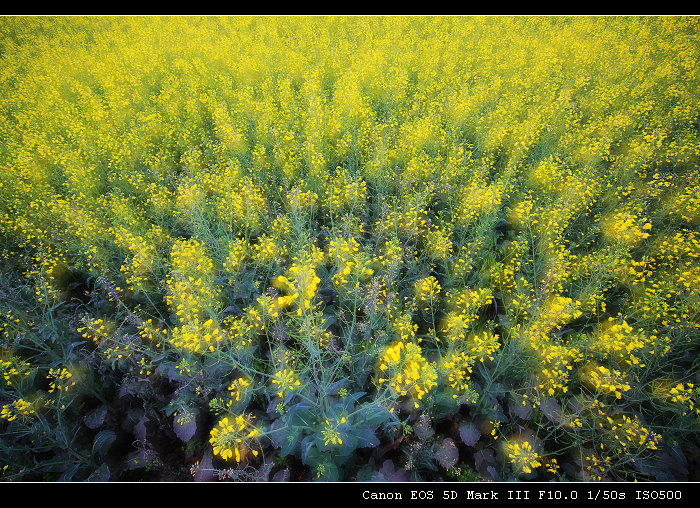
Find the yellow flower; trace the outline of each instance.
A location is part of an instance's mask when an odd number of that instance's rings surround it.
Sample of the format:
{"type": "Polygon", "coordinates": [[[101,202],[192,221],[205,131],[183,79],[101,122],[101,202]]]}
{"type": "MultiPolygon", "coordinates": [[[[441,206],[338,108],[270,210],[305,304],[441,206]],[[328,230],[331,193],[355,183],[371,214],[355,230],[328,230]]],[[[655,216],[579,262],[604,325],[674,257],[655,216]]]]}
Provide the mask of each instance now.
{"type": "Polygon", "coordinates": [[[238,463],[246,460],[249,453],[258,456],[258,451],[253,448],[257,445],[252,439],[261,434],[260,431],[251,424],[252,417],[244,415],[236,415],[231,418],[227,417],[222,418],[214,428],[210,431],[210,442],[214,455],[219,455],[222,459],[227,460],[233,457],[238,463]]]}
{"type": "Polygon", "coordinates": [[[514,440],[504,444],[504,450],[512,465],[516,474],[524,473],[529,474],[535,469],[542,465],[539,454],[533,448],[529,441],[522,441],[514,440]]]}
{"type": "Polygon", "coordinates": [[[283,397],[285,392],[289,391],[289,392],[293,391],[299,387],[301,383],[296,373],[292,370],[286,368],[276,371],[271,381],[279,390],[277,393],[278,396],[283,397]]]}

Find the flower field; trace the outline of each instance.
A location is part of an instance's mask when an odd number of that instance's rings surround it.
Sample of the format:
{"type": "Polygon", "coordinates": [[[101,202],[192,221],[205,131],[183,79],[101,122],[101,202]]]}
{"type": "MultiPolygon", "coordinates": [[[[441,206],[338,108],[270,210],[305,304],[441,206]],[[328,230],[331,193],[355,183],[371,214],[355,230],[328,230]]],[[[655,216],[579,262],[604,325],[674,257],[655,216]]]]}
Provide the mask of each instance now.
{"type": "Polygon", "coordinates": [[[700,19],[686,17],[6,17],[0,18],[0,476],[3,481],[664,481],[700,481],[700,19]]]}

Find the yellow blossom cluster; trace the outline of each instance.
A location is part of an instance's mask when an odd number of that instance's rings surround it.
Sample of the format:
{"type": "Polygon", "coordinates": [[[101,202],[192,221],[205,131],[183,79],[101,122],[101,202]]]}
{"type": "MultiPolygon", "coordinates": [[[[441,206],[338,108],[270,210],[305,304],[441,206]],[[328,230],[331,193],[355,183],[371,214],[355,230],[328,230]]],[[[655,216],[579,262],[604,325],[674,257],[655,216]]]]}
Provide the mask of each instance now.
{"type": "Polygon", "coordinates": [[[466,391],[468,387],[472,371],[476,358],[464,351],[452,351],[442,358],[439,366],[445,380],[445,384],[454,390],[453,398],[457,398],[459,393],[466,391]]]}
{"type": "Polygon", "coordinates": [[[177,316],[179,326],[174,327],[169,342],[176,347],[195,352],[202,352],[214,349],[214,345],[224,338],[220,325],[214,317],[210,317],[215,313],[218,306],[219,289],[211,281],[214,267],[213,262],[206,252],[203,243],[195,239],[175,241],[171,254],[173,268],[167,282],[169,291],[166,301],[177,316]]]}
{"type": "Polygon", "coordinates": [[[313,264],[300,264],[294,263],[289,269],[286,276],[279,275],[273,282],[275,287],[285,292],[286,296],[281,296],[277,298],[276,303],[282,310],[293,305],[296,307],[296,313],[300,316],[311,309],[313,300],[321,280],[316,274],[313,264]]]}
{"type": "Polygon", "coordinates": [[[516,474],[530,474],[535,469],[542,465],[540,456],[529,441],[524,440],[520,441],[515,439],[504,444],[504,450],[516,474]]]}
{"type": "Polygon", "coordinates": [[[413,316],[408,312],[404,312],[394,317],[391,324],[393,335],[397,340],[405,342],[413,342],[415,338],[419,343],[421,339],[416,337],[416,333],[418,329],[418,325],[413,322],[413,316]]]}
{"type": "Polygon", "coordinates": [[[76,385],[76,380],[75,380],[72,372],[65,368],[51,368],[47,377],[51,381],[49,385],[49,393],[53,393],[55,391],[59,391],[66,392],[72,387],[76,385]]]}
{"type": "Polygon", "coordinates": [[[90,339],[99,344],[105,342],[112,338],[116,329],[115,324],[110,321],[103,318],[96,318],[86,317],[84,320],[84,326],[77,328],[77,330],[83,338],[90,339]]]}
{"type": "Polygon", "coordinates": [[[271,382],[275,387],[278,396],[283,397],[287,394],[299,389],[301,382],[298,375],[294,370],[287,368],[282,368],[284,369],[277,370],[272,377],[271,382]]]}
{"type": "Polygon", "coordinates": [[[395,235],[401,238],[415,239],[423,236],[429,226],[426,208],[423,199],[416,199],[417,203],[409,201],[404,204],[392,205],[386,216],[379,220],[376,224],[376,228],[379,234],[388,236],[395,235]]]}
{"type": "Polygon", "coordinates": [[[655,336],[647,337],[642,328],[636,331],[624,320],[618,321],[611,317],[605,322],[601,323],[600,330],[593,338],[592,349],[597,352],[614,361],[621,366],[637,366],[641,368],[646,367],[638,355],[641,353],[654,351],[655,336]]]}
{"type": "Polygon", "coordinates": [[[613,421],[610,428],[611,433],[617,441],[617,444],[624,449],[628,448],[657,450],[661,436],[649,430],[641,424],[636,416],[631,418],[626,415],[622,415],[618,419],[613,421]]]}
{"type": "Polygon", "coordinates": [[[236,403],[240,402],[245,396],[245,392],[251,387],[252,383],[250,378],[241,376],[237,378],[228,386],[228,390],[230,398],[230,403],[236,403]]]}
{"type": "Polygon", "coordinates": [[[282,215],[275,218],[268,231],[258,238],[258,242],[252,245],[253,259],[257,264],[264,265],[279,263],[282,259],[288,255],[288,247],[287,243],[292,231],[292,225],[290,220],[286,215],[282,215]]]}
{"type": "Polygon", "coordinates": [[[604,366],[596,364],[593,362],[584,367],[581,374],[582,382],[590,386],[599,393],[606,395],[613,395],[618,399],[622,399],[622,393],[632,389],[622,372],[615,370],[611,370],[604,366]]]}
{"type": "Polygon", "coordinates": [[[374,271],[370,266],[370,260],[365,253],[360,251],[360,245],[354,238],[346,239],[339,238],[331,240],[328,249],[328,254],[329,258],[334,264],[337,270],[332,279],[333,284],[340,286],[347,284],[352,280],[356,281],[356,284],[371,277],[374,271]]]}
{"type": "Polygon", "coordinates": [[[21,398],[20,398],[10,403],[3,405],[0,414],[0,418],[8,421],[9,422],[17,419],[24,420],[30,419],[32,415],[36,413],[35,409],[32,403],[21,398]]]}
{"type": "Polygon", "coordinates": [[[452,232],[446,227],[441,228],[435,228],[428,231],[426,235],[426,243],[425,250],[428,257],[434,261],[443,261],[449,257],[453,251],[452,232]]]}
{"type": "Polygon", "coordinates": [[[395,273],[397,269],[403,263],[403,248],[397,237],[391,237],[386,240],[383,246],[381,253],[375,257],[375,260],[385,271],[394,270],[395,273]]]}
{"type": "Polygon", "coordinates": [[[12,384],[23,377],[31,375],[31,365],[27,362],[23,361],[17,357],[13,356],[9,356],[9,358],[0,360],[0,373],[7,387],[14,385],[12,384]]]}
{"type": "Polygon", "coordinates": [[[321,430],[321,435],[324,442],[324,446],[331,444],[335,446],[343,444],[342,437],[342,432],[341,430],[348,420],[344,417],[340,417],[337,421],[332,422],[326,419],[321,430]]]}
{"type": "Polygon", "coordinates": [[[602,481],[606,473],[611,469],[612,465],[610,457],[603,457],[601,458],[595,455],[587,455],[585,458],[585,465],[586,471],[590,478],[595,481],[602,481]]]}
{"type": "MultiPolygon", "coordinates": [[[[296,185],[288,190],[285,195],[287,206],[290,213],[304,213],[313,211],[317,208],[319,197],[317,193],[309,189],[305,189],[303,185],[296,185]]],[[[336,206],[340,205],[338,196],[336,199],[336,206]]]]}
{"type": "Polygon", "coordinates": [[[698,395],[697,389],[693,383],[688,383],[678,382],[668,378],[656,378],[651,385],[651,392],[654,398],[674,408],[680,408],[680,412],[683,417],[689,414],[696,416],[700,416],[700,408],[696,407],[696,402],[698,395]]]}
{"type": "Polygon", "coordinates": [[[503,198],[504,189],[502,184],[497,183],[486,185],[478,181],[474,181],[469,186],[465,186],[460,192],[460,207],[455,219],[459,224],[466,225],[473,223],[480,216],[495,212],[500,205],[503,198]]]}
{"type": "Polygon", "coordinates": [[[601,228],[605,236],[612,241],[620,243],[627,246],[633,246],[650,236],[649,232],[652,228],[652,224],[634,212],[626,210],[621,210],[604,219],[601,228]]]}
{"type": "Polygon", "coordinates": [[[470,353],[481,362],[484,363],[485,359],[494,360],[493,354],[500,348],[499,336],[496,334],[486,330],[480,333],[475,333],[468,337],[465,343],[470,353]]]}
{"type": "Polygon", "coordinates": [[[378,384],[387,383],[395,397],[409,397],[413,402],[415,408],[420,407],[420,402],[427,393],[437,385],[437,373],[435,365],[428,362],[422,355],[421,348],[416,344],[411,342],[407,343],[399,340],[386,347],[379,359],[378,368],[379,373],[378,384]]]}
{"type": "Polygon", "coordinates": [[[338,168],[335,173],[327,181],[325,191],[324,202],[331,213],[335,214],[343,211],[349,208],[351,209],[363,207],[367,196],[366,182],[360,177],[354,177],[350,175],[346,169],[338,168]]]}
{"type": "Polygon", "coordinates": [[[529,287],[529,282],[520,276],[520,271],[524,255],[528,245],[527,240],[521,234],[512,241],[508,243],[505,251],[503,260],[493,265],[490,272],[491,279],[495,287],[500,288],[503,293],[508,296],[510,304],[516,307],[522,306],[526,302],[517,301],[520,294],[527,294],[529,287]]]}
{"type": "Polygon", "coordinates": [[[437,279],[434,276],[430,275],[429,276],[417,279],[413,286],[414,294],[414,303],[418,309],[428,310],[439,302],[441,287],[437,279]]]}
{"type": "MultiPolygon", "coordinates": [[[[4,420],[19,420],[38,407],[24,388],[38,377],[54,395],[84,387],[82,365],[105,374],[105,381],[163,375],[175,366],[177,394],[199,398],[218,385],[235,410],[245,411],[261,389],[282,397],[280,419],[288,396],[311,400],[340,379],[369,403],[404,398],[399,411],[432,410],[453,396],[452,409],[482,394],[482,402],[507,391],[562,405],[562,420],[529,418],[516,399],[517,425],[544,427],[536,435],[562,438],[537,450],[567,450],[593,439],[595,450],[577,449],[583,478],[611,478],[634,465],[635,452],[655,447],[666,417],[683,418],[673,431],[685,437],[698,414],[694,356],[700,330],[700,94],[700,22],[692,17],[239,17],[5,18],[0,31],[0,238],[0,306],[4,420]],[[57,350],[75,308],[86,314],[77,330],[86,342],[57,350]],[[376,367],[377,389],[361,386],[368,365],[376,367]],[[34,346],[47,353],[21,361],[34,346]],[[207,378],[220,371],[227,381],[207,378]]],[[[251,457],[252,419],[231,414],[211,431],[216,457],[244,462],[251,457]]],[[[557,464],[535,453],[536,442],[516,438],[505,453],[516,474],[556,473],[557,464]]],[[[348,424],[322,400],[311,430],[326,448],[349,445],[348,424]]],[[[309,466],[312,472],[335,470],[326,463],[309,466]]]]}
{"type": "MultiPolygon", "coordinates": [[[[115,243],[124,251],[129,254],[119,270],[126,275],[126,286],[133,290],[143,289],[148,285],[152,272],[157,268],[160,261],[159,250],[160,245],[164,243],[167,236],[163,229],[159,225],[154,225],[143,234],[134,234],[134,229],[140,229],[136,219],[124,225],[119,225],[111,229],[111,234],[115,239],[115,243]]],[[[120,207],[128,207],[128,204],[120,203],[120,207]]],[[[120,215],[127,214],[120,210],[120,215]]]]}
{"type": "Polygon", "coordinates": [[[697,169],[688,174],[688,179],[696,183],[680,187],[668,206],[668,214],[677,216],[691,224],[696,225],[700,224],[700,184],[696,184],[700,179],[700,174],[697,169]]]}
{"type": "Polygon", "coordinates": [[[153,319],[149,318],[138,325],[139,331],[139,336],[145,340],[154,342],[157,348],[159,347],[164,339],[167,335],[167,329],[163,327],[158,327],[153,321],[153,319]]]}
{"type": "Polygon", "coordinates": [[[214,455],[219,455],[222,459],[227,460],[234,458],[236,462],[245,462],[250,460],[250,455],[257,457],[259,453],[254,439],[261,434],[258,428],[252,425],[252,416],[248,415],[235,415],[237,416],[223,417],[211,431],[209,440],[213,450],[214,455]]]}
{"type": "Polygon", "coordinates": [[[249,177],[238,178],[234,176],[227,180],[222,180],[222,185],[216,186],[215,206],[220,218],[229,228],[234,233],[249,231],[254,232],[260,231],[264,225],[264,219],[268,209],[267,201],[261,188],[249,177]]]}
{"type": "Polygon", "coordinates": [[[26,272],[26,277],[35,279],[35,294],[39,303],[53,303],[59,300],[63,291],[62,282],[65,282],[65,276],[67,271],[66,258],[63,254],[49,252],[45,254],[37,254],[35,257],[36,266],[26,272]]]}
{"type": "Polygon", "coordinates": [[[229,241],[227,248],[228,251],[225,259],[222,264],[224,269],[231,274],[235,274],[242,268],[246,258],[248,247],[247,243],[244,238],[239,238],[229,241]]]}
{"type": "Polygon", "coordinates": [[[447,293],[446,300],[448,311],[445,316],[442,325],[444,335],[448,340],[452,342],[465,339],[466,334],[473,325],[477,319],[478,313],[483,307],[492,303],[493,299],[493,294],[489,289],[483,288],[479,288],[474,290],[467,288],[458,291],[454,290],[447,293]]]}

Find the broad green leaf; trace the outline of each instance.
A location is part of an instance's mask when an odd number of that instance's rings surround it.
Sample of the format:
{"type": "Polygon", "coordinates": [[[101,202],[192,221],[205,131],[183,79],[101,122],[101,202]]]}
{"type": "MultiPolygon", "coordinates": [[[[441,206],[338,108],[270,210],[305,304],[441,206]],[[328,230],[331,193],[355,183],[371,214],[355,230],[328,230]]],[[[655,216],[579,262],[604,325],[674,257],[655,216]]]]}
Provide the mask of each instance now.
{"type": "Polygon", "coordinates": [[[106,429],[99,432],[95,437],[93,441],[92,452],[93,456],[105,457],[109,449],[116,439],[116,435],[114,431],[106,429]]]}

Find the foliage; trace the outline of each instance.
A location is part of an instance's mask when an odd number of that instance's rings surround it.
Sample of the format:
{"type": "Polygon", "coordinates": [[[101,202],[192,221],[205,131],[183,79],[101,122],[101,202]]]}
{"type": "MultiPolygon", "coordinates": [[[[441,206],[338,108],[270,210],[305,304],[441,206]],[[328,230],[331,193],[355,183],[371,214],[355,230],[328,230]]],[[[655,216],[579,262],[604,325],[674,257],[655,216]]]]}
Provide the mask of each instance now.
{"type": "Polygon", "coordinates": [[[0,257],[0,466],[3,480],[390,481],[419,480],[689,480],[698,459],[700,308],[700,26],[697,19],[682,17],[330,17],[4,17],[0,22],[0,257]]]}

